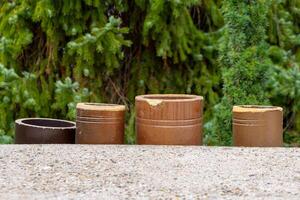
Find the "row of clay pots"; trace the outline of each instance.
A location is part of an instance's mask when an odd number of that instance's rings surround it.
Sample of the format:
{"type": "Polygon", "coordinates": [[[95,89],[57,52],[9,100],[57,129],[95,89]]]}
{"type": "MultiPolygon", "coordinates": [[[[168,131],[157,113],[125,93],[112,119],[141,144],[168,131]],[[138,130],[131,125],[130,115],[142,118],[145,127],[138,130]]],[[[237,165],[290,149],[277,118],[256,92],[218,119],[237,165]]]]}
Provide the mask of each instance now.
{"type": "MultiPolygon", "coordinates": [[[[63,120],[43,119],[22,119],[16,121],[16,143],[74,143],[75,138],[75,143],[82,144],[123,144],[124,138],[124,126],[125,106],[113,104],[79,103],[77,109],[76,128],[75,123],[63,120]]],[[[169,145],[202,145],[202,139],[203,97],[194,95],[142,95],[136,97],[136,121],[137,143],[142,144],[169,145]]],[[[268,106],[234,106],[233,111],[233,138],[235,146],[282,146],[282,109],[278,107],[268,106]]]]}

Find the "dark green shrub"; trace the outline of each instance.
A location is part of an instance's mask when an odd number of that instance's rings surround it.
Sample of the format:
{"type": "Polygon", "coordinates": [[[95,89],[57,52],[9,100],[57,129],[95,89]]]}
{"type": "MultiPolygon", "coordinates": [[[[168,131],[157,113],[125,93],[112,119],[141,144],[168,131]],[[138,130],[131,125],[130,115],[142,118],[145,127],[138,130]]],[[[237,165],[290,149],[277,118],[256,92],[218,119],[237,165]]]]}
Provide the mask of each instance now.
{"type": "MultiPolygon", "coordinates": [[[[13,74],[11,78],[0,78],[0,99],[4,99],[0,104],[0,129],[3,136],[3,142],[8,142],[7,138],[13,137],[14,119],[22,117],[49,117],[74,119],[76,102],[81,101],[109,102],[126,104],[131,112],[134,108],[133,104],[135,95],[143,93],[193,93],[200,94],[205,96],[208,108],[218,101],[219,75],[214,64],[217,53],[216,41],[219,34],[207,33],[216,30],[223,25],[223,20],[218,8],[220,2],[212,0],[203,2],[196,0],[178,1],[148,0],[122,1],[106,0],[102,1],[86,0],[72,1],[34,0],[30,1],[14,0],[14,1],[0,1],[0,52],[1,74],[13,74]]],[[[128,113],[127,142],[134,143],[134,112],[128,113]]],[[[206,113],[210,115],[209,108],[206,113]]]]}
{"type": "Polygon", "coordinates": [[[268,15],[269,23],[268,32],[268,42],[271,46],[268,51],[269,57],[273,60],[272,69],[272,75],[270,76],[269,85],[268,96],[273,104],[280,105],[284,108],[284,126],[285,133],[284,138],[285,142],[294,146],[300,146],[300,109],[299,105],[300,99],[300,72],[299,68],[300,64],[300,1],[294,0],[290,1],[274,1],[268,15]]]}
{"type": "Polygon", "coordinates": [[[205,99],[205,120],[207,129],[206,140],[207,144],[230,144],[230,106],[234,103],[261,103],[265,100],[270,100],[270,103],[285,106],[286,142],[297,143],[299,137],[299,95],[294,93],[298,87],[298,67],[300,62],[299,35],[300,4],[298,0],[285,1],[277,0],[270,1],[270,7],[261,6],[255,1],[188,0],[184,1],[146,0],[125,1],[105,0],[66,0],[62,1],[46,0],[14,0],[10,1],[0,1],[0,143],[9,143],[13,141],[14,127],[14,119],[22,117],[46,117],[74,119],[76,102],[83,101],[108,102],[125,104],[129,109],[127,116],[126,142],[135,143],[134,128],[134,95],[146,93],[192,93],[203,95],[205,99]],[[268,82],[266,91],[262,92],[257,88],[266,84],[260,78],[265,76],[263,68],[267,68],[266,52],[272,61],[270,73],[273,74],[268,82]],[[224,89],[224,97],[221,103],[217,105],[217,111],[212,110],[213,106],[219,102],[222,94],[221,83],[221,73],[223,73],[224,89]],[[223,9],[227,26],[224,38],[223,17],[220,10],[221,2],[225,2],[223,9]],[[267,30],[267,41],[271,48],[263,45],[265,26],[267,30]],[[216,65],[220,53],[222,65],[216,65]],[[236,12],[235,4],[240,6],[240,12],[236,12]],[[241,74],[245,76],[238,79],[231,79],[241,74]],[[279,89],[288,87],[287,91],[279,89]],[[264,13],[268,14],[267,21],[264,13]]]}
{"type": "Polygon", "coordinates": [[[266,36],[265,32],[266,28],[268,3],[265,1],[251,1],[225,0],[222,7],[225,23],[225,31],[222,43],[220,57],[220,64],[222,68],[223,86],[223,97],[221,103],[215,107],[214,118],[212,122],[206,126],[209,133],[206,139],[209,144],[231,145],[231,111],[233,105],[237,105],[252,104],[256,105],[263,104],[268,104],[268,100],[265,93],[266,81],[268,77],[267,73],[269,66],[268,58],[266,53],[267,47],[265,41],[266,36]]]}

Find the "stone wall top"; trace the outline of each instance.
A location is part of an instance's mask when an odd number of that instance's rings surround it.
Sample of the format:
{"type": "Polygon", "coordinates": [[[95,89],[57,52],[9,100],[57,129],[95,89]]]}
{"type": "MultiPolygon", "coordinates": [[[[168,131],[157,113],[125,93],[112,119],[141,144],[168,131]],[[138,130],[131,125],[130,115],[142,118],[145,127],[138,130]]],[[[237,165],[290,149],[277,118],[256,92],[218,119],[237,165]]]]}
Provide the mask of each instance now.
{"type": "Polygon", "coordinates": [[[269,199],[279,198],[288,199],[300,199],[300,149],[294,148],[245,148],[211,147],[155,146],[79,145],[0,145],[0,199],[30,199],[35,198],[42,199],[46,198],[55,199],[76,198],[100,199],[148,198],[153,199],[162,198],[215,199],[242,199],[246,198],[269,199]]]}

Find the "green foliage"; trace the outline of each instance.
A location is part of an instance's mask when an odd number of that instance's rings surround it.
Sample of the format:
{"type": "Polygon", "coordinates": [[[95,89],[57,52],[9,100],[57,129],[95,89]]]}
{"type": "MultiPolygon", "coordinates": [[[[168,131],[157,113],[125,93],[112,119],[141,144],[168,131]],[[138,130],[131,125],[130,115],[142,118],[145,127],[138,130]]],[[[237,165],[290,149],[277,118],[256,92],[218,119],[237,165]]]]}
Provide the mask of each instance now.
{"type": "Polygon", "coordinates": [[[255,105],[264,104],[268,104],[268,100],[265,93],[266,84],[269,61],[266,53],[267,47],[265,43],[265,25],[267,20],[266,13],[268,6],[267,1],[251,1],[225,0],[222,8],[226,25],[220,56],[220,63],[222,66],[222,75],[224,83],[223,90],[224,96],[220,104],[215,107],[215,115],[210,125],[206,126],[209,134],[206,140],[209,144],[231,145],[231,111],[233,105],[243,105],[250,104],[255,105]]]}
{"type": "Polygon", "coordinates": [[[194,24],[187,7],[198,4],[199,2],[198,0],[176,1],[169,1],[153,0],[148,7],[148,12],[145,18],[143,29],[143,35],[144,39],[143,43],[147,46],[149,45],[149,39],[152,39],[156,46],[156,50],[157,56],[161,57],[165,59],[169,57],[173,58],[174,63],[178,63],[180,61],[186,61],[189,55],[193,55],[193,58],[201,60],[203,56],[199,51],[193,51],[193,48],[199,48],[201,44],[196,45],[199,41],[203,41],[205,36],[203,32],[198,31],[194,24]]]}
{"type": "Polygon", "coordinates": [[[111,16],[108,23],[104,27],[98,28],[96,27],[92,28],[91,33],[87,33],[74,41],[69,42],[67,45],[70,56],[76,56],[76,63],[75,68],[76,72],[75,77],[82,77],[82,72],[85,77],[95,76],[89,72],[94,71],[93,68],[95,62],[99,65],[103,65],[107,66],[106,71],[107,75],[108,74],[112,73],[114,69],[119,67],[120,65],[118,61],[119,60],[124,58],[124,53],[120,50],[124,46],[130,46],[131,42],[124,39],[123,35],[129,32],[128,28],[120,28],[121,20],[115,18],[111,16]],[[94,57],[99,57],[99,59],[95,60],[94,57]],[[83,67],[85,69],[79,69],[83,67]]]}
{"type": "Polygon", "coordinates": [[[60,80],[55,83],[56,88],[55,91],[55,101],[52,107],[54,110],[58,110],[61,112],[62,116],[66,116],[67,120],[68,119],[74,120],[76,116],[76,104],[80,102],[86,102],[89,96],[89,92],[87,88],[83,88],[82,90],[79,90],[79,86],[78,82],[72,82],[72,80],[68,77],[67,77],[64,82],[60,81],[60,80]]]}
{"type": "Polygon", "coordinates": [[[300,122],[299,118],[300,114],[299,112],[300,108],[300,69],[299,65],[295,65],[288,69],[284,69],[278,66],[274,66],[273,72],[269,81],[270,93],[271,100],[277,105],[282,105],[284,109],[285,129],[287,131],[285,135],[285,142],[290,143],[295,146],[299,146],[300,142],[299,132],[291,130],[300,130],[300,122]]]}
{"type": "Polygon", "coordinates": [[[299,146],[300,142],[300,109],[299,105],[300,99],[299,93],[300,83],[300,73],[299,69],[300,63],[300,2],[296,0],[284,1],[274,0],[271,8],[269,12],[269,25],[267,33],[268,35],[268,41],[271,45],[268,51],[268,54],[273,63],[272,71],[270,76],[269,85],[269,92],[268,96],[273,104],[282,106],[284,109],[284,117],[285,133],[284,138],[286,143],[295,146],[299,146]]]}
{"type": "Polygon", "coordinates": [[[270,103],[284,106],[286,111],[285,116],[286,128],[288,132],[285,137],[287,142],[297,142],[300,137],[297,133],[300,129],[298,82],[300,54],[299,45],[300,4],[298,0],[274,0],[266,5],[267,1],[209,0],[136,0],[132,1],[126,0],[66,0],[62,1],[44,0],[15,0],[0,2],[0,143],[11,143],[14,135],[14,120],[23,117],[45,117],[75,119],[75,107],[77,102],[85,101],[119,103],[126,105],[129,110],[127,114],[126,139],[127,143],[135,143],[134,124],[134,98],[137,94],[152,93],[192,93],[204,96],[206,129],[205,140],[207,144],[230,144],[231,119],[230,108],[235,103],[270,103]],[[275,66],[269,71],[268,55],[275,66]],[[265,73],[273,74],[271,80],[265,80],[265,73]],[[265,92],[260,88],[265,86],[265,81],[269,84],[265,92]],[[220,99],[222,95],[222,79],[224,83],[223,90],[224,98],[220,99]],[[270,46],[264,44],[265,39],[270,46]],[[217,103],[216,110],[212,109],[217,103]]]}
{"type": "Polygon", "coordinates": [[[134,144],[135,142],[135,111],[132,112],[134,113],[130,113],[129,116],[128,122],[126,127],[125,130],[125,140],[126,144],[134,144]]]}
{"type": "Polygon", "coordinates": [[[107,102],[126,104],[131,114],[127,114],[128,124],[126,131],[128,143],[135,143],[134,126],[134,108],[133,103],[135,95],[142,93],[195,93],[203,95],[207,98],[207,116],[211,115],[210,106],[218,101],[219,83],[219,74],[217,69],[214,65],[217,53],[216,41],[219,33],[208,34],[207,30],[214,31],[223,25],[223,19],[218,9],[219,2],[212,0],[203,2],[196,0],[183,1],[139,0],[134,1],[96,0],[63,1],[41,0],[26,1],[20,0],[0,2],[0,42],[1,86],[0,98],[5,100],[0,102],[1,126],[2,141],[7,141],[6,136],[13,137],[14,119],[22,117],[48,117],[74,119],[76,103],[82,101],[107,102]],[[199,11],[207,12],[214,12],[205,16],[201,15],[199,11]]]}

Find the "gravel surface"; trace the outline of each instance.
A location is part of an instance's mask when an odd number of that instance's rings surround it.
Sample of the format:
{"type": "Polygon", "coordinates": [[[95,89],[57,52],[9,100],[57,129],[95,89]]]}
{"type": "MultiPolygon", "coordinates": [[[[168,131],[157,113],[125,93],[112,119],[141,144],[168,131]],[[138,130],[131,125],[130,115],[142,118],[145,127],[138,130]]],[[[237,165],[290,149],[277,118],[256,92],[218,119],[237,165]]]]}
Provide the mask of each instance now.
{"type": "Polygon", "coordinates": [[[98,145],[0,145],[0,199],[122,199],[126,198],[133,199],[166,199],[261,199],[300,199],[300,148],[240,148],[206,147],[154,146],[120,146],[98,145]]]}

